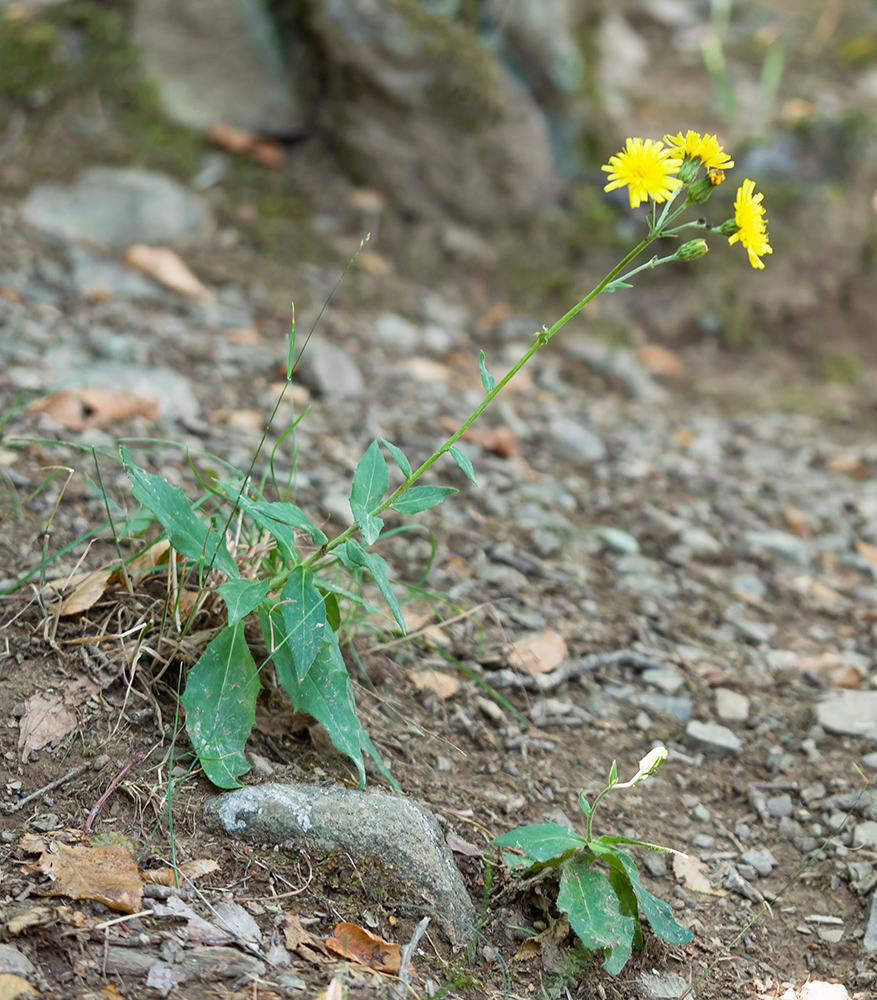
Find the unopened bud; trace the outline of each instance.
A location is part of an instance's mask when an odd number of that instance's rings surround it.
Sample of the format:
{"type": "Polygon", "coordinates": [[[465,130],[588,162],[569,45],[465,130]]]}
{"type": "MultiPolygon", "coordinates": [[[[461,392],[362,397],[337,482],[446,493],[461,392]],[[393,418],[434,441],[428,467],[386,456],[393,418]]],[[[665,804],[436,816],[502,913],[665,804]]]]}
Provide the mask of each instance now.
{"type": "Polygon", "coordinates": [[[697,174],[701,164],[699,159],[685,156],[677,174],[677,176],[684,184],[688,184],[693,181],[697,174]]]}
{"type": "Polygon", "coordinates": [[[714,186],[709,177],[702,177],[691,184],[688,190],[688,201],[690,204],[695,203],[699,204],[707,201],[712,194],[714,186]]]}
{"type": "Polygon", "coordinates": [[[685,261],[691,261],[701,257],[709,251],[709,247],[707,243],[704,239],[697,239],[687,242],[679,247],[674,255],[674,259],[685,261]]]}
{"type": "Polygon", "coordinates": [[[650,751],[640,762],[638,774],[634,780],[640,781],[656,773],[668,758],[668,750],[663,746],[657,746],[650,751]]]}

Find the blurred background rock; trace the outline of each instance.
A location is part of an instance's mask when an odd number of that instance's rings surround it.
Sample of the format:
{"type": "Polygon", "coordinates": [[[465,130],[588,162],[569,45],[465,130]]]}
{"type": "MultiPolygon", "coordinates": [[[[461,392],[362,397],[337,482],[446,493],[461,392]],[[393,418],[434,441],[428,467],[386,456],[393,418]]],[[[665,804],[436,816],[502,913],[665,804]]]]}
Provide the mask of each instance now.
{"type": "Polygon", "coordinates": [[[733,192],[744,177],[753,177],[765,194],[774,253],[765,272],[753,276],[743,253],[717,252],[698,265],[642,275],[636,295],[608,297],[587,319],[599,334],[631,343],[655,338],[676,347],[699,343],[726,351],[780,344],[824,366],[828,378],[856,379],[859,361],[873,353],[874,267],[877,171],[877,8],[866,0],[774,4],[755,0],[275,0],[8,0],[0,3],[0,197],[9,202],[45,197],[44,182],[71,186],[89,166],[138,167],[170,175],[201,197],[218,222],[195,252],[213,277],[258,278],[288,301],[301,268],[345,259],[371,233],[358,293],[378,298],[400,279],[418,281],[479,311],[503,297],[542,320],[586,290],[642,231],[640,213],[631,211],[622,192],[605,196],[600,167],[629,134],[656,137],[688,128],[717,134],[738,165],[705,209],[716,224],[732,214],[733,192]]]}

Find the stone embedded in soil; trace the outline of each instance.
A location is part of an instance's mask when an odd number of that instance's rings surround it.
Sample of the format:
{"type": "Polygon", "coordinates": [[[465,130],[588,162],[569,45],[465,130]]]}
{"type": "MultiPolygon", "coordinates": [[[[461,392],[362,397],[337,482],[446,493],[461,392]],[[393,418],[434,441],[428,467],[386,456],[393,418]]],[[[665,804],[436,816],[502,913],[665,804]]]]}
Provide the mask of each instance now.
{"type": "Polygon", "coordinates": [[[606,447],[602,439],[592,431],[582,425],[581,421],[565,416],[558,416],[549,423],[548,431],[556,452],[563,457],[587,464],[591,464],[605,459],[607,454],[606,447]]]}
{"type": "Polygon", "coordinates": [[[685,993],[688,998],[694,998],[694,992],[687,992],[689,985],[688,981],[677,973],[654,971],[650,973],[641,973],[639,981],[647,996],[660,1000],[667,1000],[678,997],[685,993]]]}
{"type": "Polygon", "coordinates": [[[717,688],[715,692],[716,700],[716,714],[724,722],[745,722],[749,717],[750,699],[744,695],[726,688],[717,688]]]}
{"type": "Polygon", "coordinates": [[[830,693],[816,708],[817,723],[827,732],[842,735],[864,736],[868,738],[877,738],[877,691],[841,690],[830,693]]]}
{"type": "Polygon", "coordinates": [[[14,946],[0,943],[0,973],[19,976],[23,978],[35,975],[37,970],[27,957],[14,946]]]}
{"type": "Polygon", "coordinates": [[[760,849],[751,849],[742,853],[741,858],[742,862],[750,866],[755,869],[759,876],[764,877],[769,876],[772,870],[778,863],[776,859],[768,849],[764,848],[760,849]]]}
{"type": "Polygon", "coordinates": [[[704,723],[693,719],[687,724],[684,739],[685,744],[696,751],[702,752],[705,756],[717,759],[736,754],[742,748],[742,741],[727,727],[714,723],[704,723]]]}
{"type": "Polygon", "coordinates": [[[877,821],[868,820],[857,824],[853,832],[852,844],[853,848],[873,848],[877,847],[877,821]]]}
{"type": "Polygon", "coordinates": [[[811,562],[812,556],[811,548],[805,540],[793,534],[777,530],[751,530],[744,533],[742,540],[743,553],[749,557],[767,557],[781,561],[786,561],[805,566],[811,562]]]}
{"type": "Polygon", "coordinates": [[[271,783],[246,787],[206,800],[203,811],[208,824],[238,838],[273,843],[297,841],[322,850],[347,852],[357,865],[384,868],[403,887],[411,887],[414,905],[423,897],[439,912],[438,919],[455,947],[465,947],[476,931],[476,913],[437,821],[424,807],[404,797],[380,792],[356,791],[344,788],[271,783]]]}
{"type": "Polygon", "coordinates": [[[29,193],[22,206],[22,213],[26,221],[38,229],[73,241],[82,240],[121,249],[140,243],[184,247],[199,243],[209,236],[214,226],[212,214],[206,202],[171,177],[158,172],[128,167],[92,167],[82,173],[74,184],[68,187],[49,181],[38,184],[29,193]]]}

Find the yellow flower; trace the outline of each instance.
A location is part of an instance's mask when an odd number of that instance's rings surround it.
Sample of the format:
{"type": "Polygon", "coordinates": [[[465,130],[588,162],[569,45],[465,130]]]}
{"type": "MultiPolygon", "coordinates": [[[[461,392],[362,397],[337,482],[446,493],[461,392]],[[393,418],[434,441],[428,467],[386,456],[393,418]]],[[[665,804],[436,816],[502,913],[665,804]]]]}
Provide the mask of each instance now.
{"type": "Polygon", "coordinates": [[[715,170],[719,171],[732,168],[734,163],[719,144],[716,136],[703,135],[689,130],[684,137],[680,131],[676,136],[664,135],[664,141],[670,148],[673,155],[699,159],[708,170],[715,170]]]}
{"type": "Polygon", "coordinates": [[[766,230],[767,219],[764,215],[765,210],[762,204],[763,193],[754,194],[755,182],[747,178],[738,189],[735,202],[735,223],[738,230],[729,237],[729,245],[739,241],[748,252],[750,262],[753,268],[763,269],[764,265],[760,257],[773,252],[768,241],[769,235],[766,230]]]}
{"type": "Polygon", "coordinates": [[[631,208],[637,208],[641,202],[651,198],[657,203],[665,202],[683,184],[675,175],[683,161],[663,147],[663,142],[647,139],[627,138],[625,149],[611,157],[607,165],[603,165],[601,169],[608,172],[610,182],[603,188],[606,192],[628,185],[631,208]]]}

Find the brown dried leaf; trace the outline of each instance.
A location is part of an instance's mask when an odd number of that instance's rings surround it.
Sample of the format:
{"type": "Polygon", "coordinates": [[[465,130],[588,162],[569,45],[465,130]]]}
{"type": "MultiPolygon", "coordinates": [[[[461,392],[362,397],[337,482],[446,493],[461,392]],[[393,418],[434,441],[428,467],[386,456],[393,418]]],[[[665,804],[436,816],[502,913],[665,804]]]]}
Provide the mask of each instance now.
{"type": "Polygon", "coordinates": [[[141,416],[148,420],[154,420],[158,414],[158,402],[155,398],[138,396],[128,391],[96,389],[63,390],[37,400],[27,407],[27,412],[44,414],[67,429],[77,431],[89,428],[103,428],[135,416],[141,416]]]}
{"type": "Polygon", "coordinates": [[[232,152],[245,155],[264,165],[276,168],[282,166],[285,161],[285,150],[282,144],[273,140],[264,138],[250,131],[216,122],[207,131],[207,138],[217,145],[232,152]]]}
{"type": "Polygon", "coordinates": [[[877,546],[865,542],[861,540],[857,540],[855,544],[856,549],[859,554],[870,566],[877,567],[877,546]]]}
{"type": "Polygon", "coordinates": [[[78,722],[75,713],[65,706],[63,696],[57,693],[39,692],[25,700],[25,713],[20,722],[19,745],[22,761],[26,763],[31,752],[61,739],[74,730],[78,722]]]}
{"type": "MultiPolygon", "coordinates": [[[[401,946],[384,940],[371,932],[352,923],[342,922],[335,926],[333,937],[325,939],[325,944],[329,949],[345,958],[359,963],[380,972],[398,974],[401,966],[401,946]]],[[[415,971],[413,964],[409,966],[409,974],[414,977],[415,971]]]]}
{"type": "Polygon", "coordinates": [[[102,596],[112,575],[112,571],[93,571],[74,587],[63,599],[58,613],[62,616],[78,614],[93,606],[102,596]]]}
{"type": "Polygon", "coordinates": [[[685,376],[687,372],[686,367],[677,354],[658,344],[648,344],[639,348],[635,355],[637,360],[647,369],[654,374],[674,378],[680,378],[685,376]]]}
{"type": "Polygon", "coordinates": [[[319,964],[324,964],[329,961],[327,949],[322,939],[316,937],[304,928],[297,913],[290,913],[285,915],[281,928],[284,934],[284,944],[289,951],[298,953],[304,959],[319,964]]]}
{"type": "Polygon", "coordinates": [[[34,987],[25,980],[14,974],[5,973],[0,975],[0,1000],[17,1000],[19,997],[31,995],[35,996],[39,993],[34,987]]]}
{"type": "Polygon", "coordinates": [[[513,957],[513,961],[531,961],[541,957],[541,941],[536,937],[532,937],[524,940],[521,944],[517,952],[513,957]]]}
{"type": "Polygon", "coordinates": [[[167,867],[162,869],[141,871],[141,876],[145,882],[173,887],[177,885],[177,876],[194,879],[218,870],[219,866],[215,860],[207,859],[198,859],[181,864],[175,873],[175,869],[167,867]]]}
{"type": "Polygon", "coordinates": [[[525,671],[534,676],[552,671],[562,663],[567,655],[567,645],[562,635],[553,629],[514,643],[509,655],[509,662],[512,667],[525,671]]]}
{"type": "Polygon", "coordinates": [[[409,671],[406,675],[418,690],[432,690],[441,700],[445,700],[456,694],[460,687],[460,682],[457,677],[440,671],[430,670],[409,671]]]}
{"type": "Polygon", "coordinates": [[[523,445],[517,435],[508,426],[500,426],[494,428],[475,426],[470,428],[462,435],[463,439],[478,444],[486,451],[508,458],[521,458],[524,453],[523,445]]]}
{"type": "Polygon", "coordinates": [[[136,864],[128,850],[120,845],[96,848],[53,842],[33,866],[26,866],[25,871],[47,874],[57,886],[46,895],[64,895],[74,899],[93,899],[114,910],[132,913],[142,909],[143,883],[136,864]]]}
{"type": "Polygon", "coordinates": [[[213,295],[199,280],[176,253],[168,248],[142,245],[134,245],[125,252],[123,260],[130,267],[136,269],[169,288],[202,303],[212,303],[214,299],[213,295]]]}
{"type": "Polygon", "coordinates": [[[455,834],[450,830],[446,835],[446,842],[452,851],[463,854],[470,857],[483,857],[484,853],[481,849],[455,834]]]}
{"type": "Polygon", "coordinates": [[[436,382],[447,383],[454,377],[453,369],[442,363],[426,357],[413,357],[401,362],[399,367],[416,380],[422,382],[436,382]]]}
{"type": "Polygon", "coordinates": [[[157,917],[180,918],[186,920],[185,926],[177,926],[176,933],[179,938],[191,945],[220,946],[234,943],[236,939],[228,929],[222,929],[213,923],[203,918],[177,896],[170,896],[165,904],[156,903],[153,908],[153,912],[157,917]]]}
{"type": "Polygon", "coordinates": [[[727,895],[724,890],[714,888],[705,874],[706,865],[697,858],[682,854],[675,854],[673,860],[674,873],[678,879],[682,879],[684,888],[700,893],[721,897],[727,895]]]}

